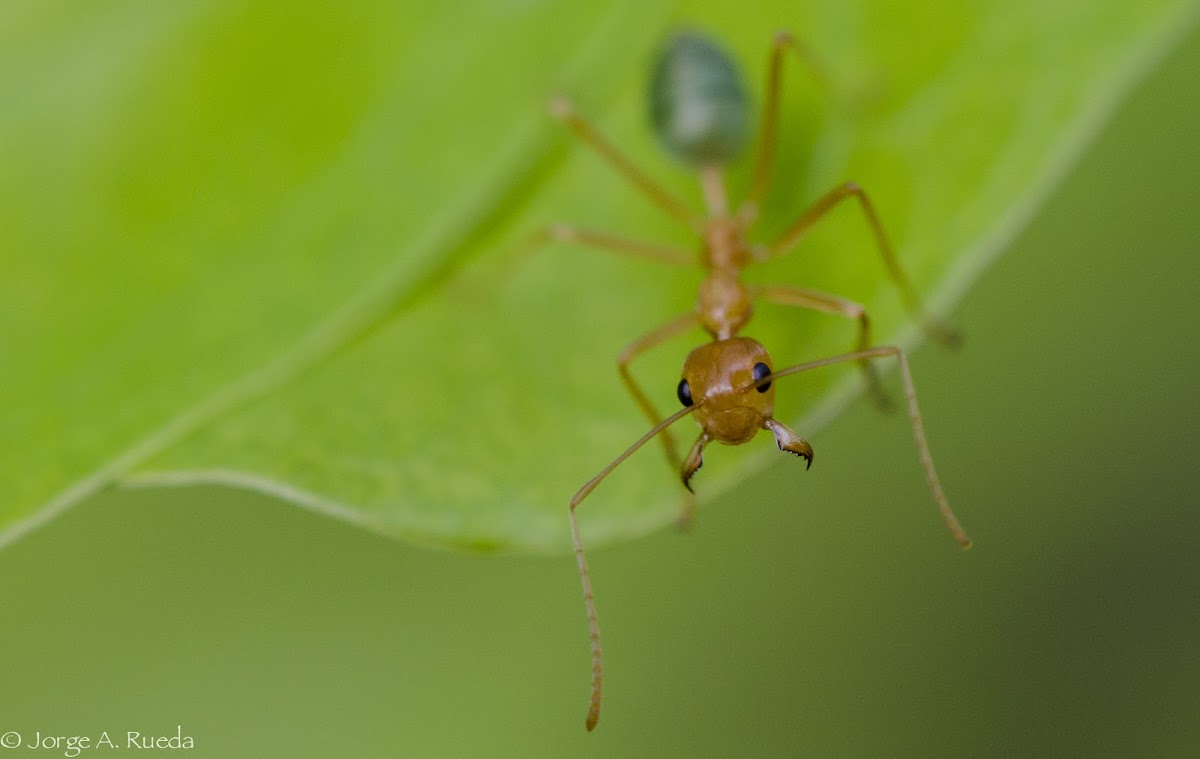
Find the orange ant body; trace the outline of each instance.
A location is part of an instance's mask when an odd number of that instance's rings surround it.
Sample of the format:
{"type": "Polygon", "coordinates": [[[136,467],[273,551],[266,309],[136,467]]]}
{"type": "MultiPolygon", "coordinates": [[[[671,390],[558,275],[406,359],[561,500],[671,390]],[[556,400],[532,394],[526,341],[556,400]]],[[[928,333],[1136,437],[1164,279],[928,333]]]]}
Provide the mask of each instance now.
{"type": "MultiPolygon", "coordinates": [[[[905,353],[896,346],[870,346],[870,319],[861,305],[828,293],[792,286],[747,286],[740,277],[742,269],[789,252],[816,222],[845,199],[856,199],[871,229],[887,273],[900,291],[908,310],[927,334],[949,345],[958,342],[957,333],[924,313],[914,288],[899,265],[870,198],[860,186],[850,181],[825,194],[777,239],[768,245],[753,245],[746,239],[766,192],[773,159],[783,58],[787,48],[804,55],[790,35],[777,33],[769,57],[766,96],[751,187],[745,202],[735,213],[729,209],[721,167],[740,155],[748,140],[750,103],[734,62],[721,48],[693,32],[680,32],[668,41],[657,59],[650,86],[650,110],[656,133],[669,151],[698,170],[707,214],[697,218],[688,206],[653,181],[581,119],[564,98],[552,100],[550,112],[660,208],[700,236],[700,263],[708,272],[700,286],[695,310],[671,321],[630,344],[618,358],[618,371],[633,398],[654,427],[582,487],[570,501],[569,519],[588,616],[593,665],[593,684],[586,725],[592,731],[599,717],[602,680],[601,646],[594,599],[575,509],[609,473],[652,438],[660,436],[667,457],[687,489],[680,521],[686,523],[692,516],[691,478],[702,465],[702,451],[709,442],[742,445],[764,429],[772,433],[779,449],[801,457],[811,466],[814,451],[806,441],[774,417],[774,379],[833,364],[856,361],[864,371],[871,393],[882,406],[888,403],[871,360],[889,356],[897,358],[914,437],[934,500],[953,536],[964,549],[972,544],[948,505],[930,455],[905,353]],[[739,334],[752,318],[755,299],[830,313],[857,321],[858,334],[854,352],[775,370],[765,346],[739,334]],[[634,357],[698,325],[713,338],[687,355],[677,390],[682,409],[663,419],[627,369],[634,357]],[[702,431],[685,457],[680,457],[669,426],[693,413],[702,431]]],[[[684,250],[556,224],[539,234],[535,242],[576,242],[616,252],[680,265],[695,265],[696,257],[684,250]]]]}

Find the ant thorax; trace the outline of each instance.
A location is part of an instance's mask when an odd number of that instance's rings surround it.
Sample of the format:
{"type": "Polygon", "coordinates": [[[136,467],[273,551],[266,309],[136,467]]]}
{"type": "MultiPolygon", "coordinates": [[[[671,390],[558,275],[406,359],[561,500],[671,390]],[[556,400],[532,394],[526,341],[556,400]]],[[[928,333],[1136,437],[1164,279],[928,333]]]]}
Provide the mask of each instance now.
{"type": "Polygon", "coordinates": [[[744,241],[744,223],[736,216],[723,215],[710,219],[705,225],[703,237],[703,261],[711,268],[742,268],[752,261],[752,256],[744,241]]]}
{"type": "Polygon", "coordinates": [[[735,336],[749,321],[753,314],[753,297],[749,290],[738,277],[736,269],[722,267],[711,270],[706,278],[701,282],[698,292],[697,309],[702,327],[717,340],[724,340],[735,336]]]}

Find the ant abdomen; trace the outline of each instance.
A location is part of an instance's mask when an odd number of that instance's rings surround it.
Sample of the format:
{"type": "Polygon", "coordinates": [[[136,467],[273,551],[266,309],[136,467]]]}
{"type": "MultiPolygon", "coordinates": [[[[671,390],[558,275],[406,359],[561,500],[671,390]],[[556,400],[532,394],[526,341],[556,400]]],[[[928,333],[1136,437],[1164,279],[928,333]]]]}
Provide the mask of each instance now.
{"type": "Polygon", "coordinates": [[[655,62],[648,90],[649,110],[653,127],[660,142],[677,158],[696,167],[727,164],[742,153],[749,141],[751,129],[750,101],[738,67],[729,54],[711,40],[693,32],[681,31],[671,36],[662,47],[655,62]]]}

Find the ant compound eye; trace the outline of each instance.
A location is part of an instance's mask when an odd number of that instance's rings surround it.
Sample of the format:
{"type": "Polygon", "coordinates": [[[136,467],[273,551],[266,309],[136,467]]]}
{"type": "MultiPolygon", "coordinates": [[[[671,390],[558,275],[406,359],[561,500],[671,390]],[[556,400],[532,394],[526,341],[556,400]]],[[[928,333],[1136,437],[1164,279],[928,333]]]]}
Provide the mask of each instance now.
{"type": "MultiPolygon", "coordinates": [[[[761,362],[754,365],[752,372],[752,377],[756,383],[771,373],[770,367],[764,363],[761,362]]],[[[769,389],[772,383],[768,382],[757,387],[758,392],[763,393],[769,389]]]]}
{"type": "Polygon", "coordinates": [[[681,379],[677,387],[677,396],[682,405],[686,407],[689,407],[693,405],[693,400],[689,384],[686,379],[681,379]]]}

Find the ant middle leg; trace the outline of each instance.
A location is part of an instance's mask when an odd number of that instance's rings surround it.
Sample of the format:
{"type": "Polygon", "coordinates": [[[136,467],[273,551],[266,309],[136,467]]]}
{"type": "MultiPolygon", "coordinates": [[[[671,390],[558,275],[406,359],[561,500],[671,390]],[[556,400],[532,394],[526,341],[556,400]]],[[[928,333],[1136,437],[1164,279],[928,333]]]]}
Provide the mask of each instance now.
{"type": "Polygon", "coordinates": [[[927,313],[915,288],[900,265],[873,204],[866,192],[857,183],[847,182],[833,189],[820,198],[806,211],[778,238],[763,249],[758,257],[760,261],[775,259],[790,251],[809,232],[811,228],[841,202],[849,198],[855,198],[871,229],[888,276],[900,292],[906,308],[910,315],[927,335],[951,347],[955,347],[961,343],[961,335],[957,330],[927,313]]]}
{"type": "MultiPolygon", "coordinates": [[[[818,311],[844,317],[858,322],[858,334],[853,350],[862,351],[871,346],[871,333],[870,320],[865,309],[861,304],[833,295],[806,288],[775,285],[765,285],[756,289],[756,294],[768,302],[818,311]]],[[[877,367],[870,359],[864,358],[858,362],[867,384],[869,396],[881,411],[890,411],[894,408],[891,399],[883,387],[877,367]]]]}
{"type": "Polygon", "coordinates": [[[695,266],[699,263],[696,255],[681,247],[630,239],[560,223],[549,225],[526,240],[524,246],[532,250],[552,242],[573,243],[605,251],[678,266],[695,266]]]}
{"type": "Polygon", "coordinates": [[[553,243],[572,243],[591,248],[634,258],[683,267],[696,267],[699,262],[696,254],[681,247],[621,237],[602,232],[585,229],[562,223],[548,225],[518,242],[508,252],[501,276],[510,276],[526,265],[531,257],[546,245],[553,243]]]}

